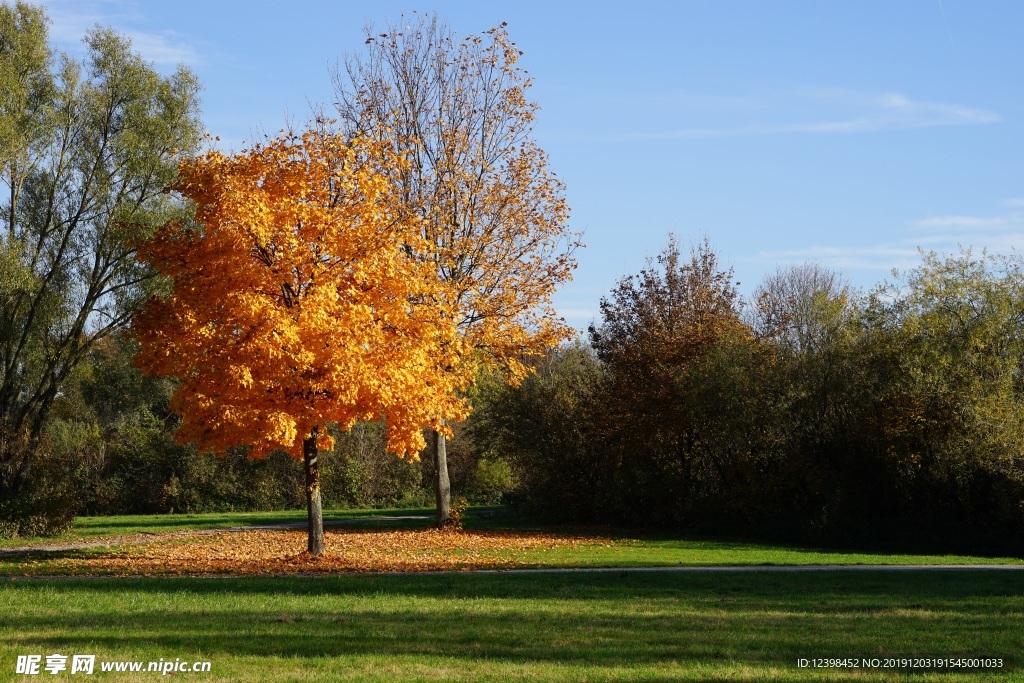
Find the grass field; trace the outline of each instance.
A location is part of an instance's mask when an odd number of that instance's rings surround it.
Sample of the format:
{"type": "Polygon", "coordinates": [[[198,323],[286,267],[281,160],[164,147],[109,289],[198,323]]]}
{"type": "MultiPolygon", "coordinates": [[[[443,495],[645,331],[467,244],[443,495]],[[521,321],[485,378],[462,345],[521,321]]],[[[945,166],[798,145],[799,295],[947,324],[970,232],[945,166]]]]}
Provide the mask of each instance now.
{"type": "MultiPolygon", "coordinates": [[[[990,680],[1018,676],[1024,631],[1024,582],[1019,573],[981,570],[961,573],[863,572],[796,574],[631,573],[514,575],[502,574],[395,575],[232,579],[106,579],[51,581],[6,581],[0,591],[0,680],[36,679],[13,675],[18,654],[96,654],[98,660],[210,660],[211,673],[176,674],[180,680],[247,681],[479,681],[848,680],[990,680]],[[797,658],[838,657],[995,657],[1004,659],[1004,669],[954,673],[871,670],[814,670],[797,668],[797,658]]],[[[97,674],[109,680],[151,680],[155,674],[97,674]]]]}
{"type": "MultiPolygon", "coordinates": [[[[115,681],[152,681],[157,673],[100,673],[103,662],[210,661],[209,673],[175,673],[179,681],[489,681],[844,680],[971,681],[1024,680],[1024,571],[974,569],[959,571],[676,572],[462,573],[253,577],[0,579],[0,680],[40,680],[14,673],[18,655],[96,654],[96,678],[115,681]],[[990,669],[883,668],[887,658],[998,658],[1004,666],[990,669]],[[880,667],[820,669],[798,667],[800,658],[874,658],[880,667]]],[[[539,567],[624,567],[791,564],[1020,564],[1020,559],[900,555],[829,551],[745,543],[659,538],[606,530],[576,530],[585,543],[518,550],[520,564],[539,567]]],[[[298,512],[82,519],[62,541],[112,539],[303,520],[298,512]]],[[[326,516],[367,540],[426,534],[429,511],[337,511],[326,516]],[[355,522],[369,515],[409,518],[355,522]]],[[[482,534],[511,529],[527,538],[541,530],[491,510],[476,510],[466,525],[482,534]]],[[[32,554],[0,557],[0,574],[16,574],[39,556],[32,554]]],[[[46,550],[46,556],[116,554],[117,548],[46,550]]]]}

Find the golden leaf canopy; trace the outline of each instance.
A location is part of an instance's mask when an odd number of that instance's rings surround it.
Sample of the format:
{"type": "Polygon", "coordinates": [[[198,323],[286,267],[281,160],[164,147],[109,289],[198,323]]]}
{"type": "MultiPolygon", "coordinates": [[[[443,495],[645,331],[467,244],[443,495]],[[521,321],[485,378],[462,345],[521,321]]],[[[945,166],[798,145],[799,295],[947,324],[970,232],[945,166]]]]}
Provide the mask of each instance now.
{"type": "Polygon", "coordinates": [[[389,450],[412,458],[424,447],[422,428],[444,429],[443,420],[465,418],[469,408],[459,396],[475,372],[458,331],[450,297],[429,256],[431,249],[417,220],[395,195],[394,166],[404,163],[382,143],[310,131],[300,136],[287,134],[229,157],[216,151],[182,163],[175,190],[196,204],[197,225],[167,224],[139,248],[139,255],[173,283],[171,295],[150,300],[133,322],[140,350],[137,363],[150,374],[175,376],[181,381],[171,405],[183,418],[178,437],[220,454],[233,445],[251,445],[254,458],[280,447],[301,458],[303,440],[330,421],[345,429],[358,420],[385,418],[389,450]]]}

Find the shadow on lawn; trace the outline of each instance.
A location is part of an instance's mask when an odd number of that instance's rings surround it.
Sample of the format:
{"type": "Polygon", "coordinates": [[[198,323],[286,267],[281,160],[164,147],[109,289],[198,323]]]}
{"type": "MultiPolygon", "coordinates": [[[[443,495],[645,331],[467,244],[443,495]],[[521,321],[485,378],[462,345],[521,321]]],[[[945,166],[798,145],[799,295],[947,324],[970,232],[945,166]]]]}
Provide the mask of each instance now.
{"type": "Polygon", "coordinates": [[[737,592],[758,599],[783,599],[812,607],[824,600],[836,600],[839,604],[883,598],[910,604],[920,600],[957,601],[973,598],[997,597],[1020,598],[1019,607],[1024,607],[1024,572],[975,570],[938,572],[905,570],[868,572],[836,570],[810,573],[773,573],[631,572],[503,573],[449,572],[445,573],[345,574],[317,576],[233,577],[144,577],[31,580],[16,587],[10,582],[0,582],[0,589],[45,585],[50,590],[102,595],[149,594],[256,597],[284,596],[351,597],[386,596],[415,598],[586,600],[619,600],[637,598],[638,592],[645,598],[678,597],[684,594],[691,600],[737,592]]]}
{"type": "Polygon", "coordinates": [[[838,572],[826,575],[699,575],[684,574],[363,576],[316,578],[232,579],[144,579],[9,583],[0,588],[0,597],[8,606],[41,590],[63,609],[0,611],[0,631],[25,651],[76,651],[95,646],[125,653],[155,648],[169,652],[200,652],[211,655],[311,657],[370,654],[434,656],[609,665],[740,659],[749,662],[791,663],[799,656],[1002,656],[1011,666],[1020,651],[1024,580],[1006,573],[980,572],[939,576],[913,573],[872,576],[838,572]]]}

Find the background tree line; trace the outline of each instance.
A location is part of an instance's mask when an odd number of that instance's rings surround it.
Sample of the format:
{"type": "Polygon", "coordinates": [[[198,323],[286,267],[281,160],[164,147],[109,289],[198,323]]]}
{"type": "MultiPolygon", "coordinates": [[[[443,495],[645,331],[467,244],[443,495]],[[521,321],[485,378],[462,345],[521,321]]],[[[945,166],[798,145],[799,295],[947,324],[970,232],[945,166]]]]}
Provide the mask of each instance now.
{"type": "MultiPolygon", "coordinates": [[[[603,302],[588,339],[551,352],[517,388],[485,375],[470,395],[475,410],[448,445],[454,494],[476,503],[508,502],[531,514],[564,521],[617,523],[698,533],[727,533],[814,542],[997,552],[1023,550],[1024,458],[1021,454],[1024,339],[1024,262],[1019,258],[962,253],[948,258],[925,253],[919,266],[865,294],[852,289],[839,274],[814,264],[792,266],[768,275],[748,301],[741,300],[731,275],[705,241],[686,254],[674,240],[639,274],[625,277],[603,302]]],[[[172,381],[144,378],[130,363],[130,342],[115,337],[94,350],[58,402],[46,442],[79,513],[154,512],[301,507],[301,465],[282,455],[251,463],[240,450],[221,460],[173,442],[176,417],[166,409],[172,381]]],[[[362,424],[338,437],[334,450],[324,455],[323,496],[328,507],[430,505],[434,486],[432,460],[408,464],[385,451],[382,425],[362,424]]]]}
{"type": "Polygon", "coordinates": [[[1018,256],[923,254],[921,264],[867,293],[857,293],[837,274],[815,264],[787,267],[767,277],[746,304],[739,297],[730,271],[722,267],[706,241],[694,246],[687,258],[672,240],[656,261],[622,282],[601,304],[601,317],[589,329],[590,346],[579,344],[552,352],[519,389],[492,385],[486,400],[477,403],[472,426],[480,447],[509,459],[518,483],[514,499],[532,511],[552,518],[619,523],[697,532],[745,534],[812,542],[995,552],[1024,550],[1024,455],[1023,451],[1024,261],[1018,256]]]}

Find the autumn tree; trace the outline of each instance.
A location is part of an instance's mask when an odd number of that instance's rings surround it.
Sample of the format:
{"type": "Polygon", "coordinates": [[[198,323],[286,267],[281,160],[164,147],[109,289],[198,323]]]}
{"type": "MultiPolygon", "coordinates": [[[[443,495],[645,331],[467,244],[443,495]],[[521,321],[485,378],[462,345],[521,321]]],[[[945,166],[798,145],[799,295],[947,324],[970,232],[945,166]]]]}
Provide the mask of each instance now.
{"type": "Polygon", "coordinates": [[[589,326],[590,338],[599,358],[609,369],[623,396],[629,397],[646,392],[655,392],[649,398],[659,401],[668,399],[680,371],[692,365],[711,350],[724,338],[749,335],[749,331],[740,318],[739,310],[740,300],[731,269],[722,268],[707,239],[693,246],[689,258],[684,257],[674,235],[664,250],[637,274],[622,278],[609,296],[600,301],[601,322],[589,326]]]}
{"type": "Polygon", "coordinates": [[[139,250],[143,257],[174,284],[168,296],[152,299],[135,320],[135,333],[141,344],[140,365],[150,373],[176,376],[180,382],[171,405],[183,417],[179,438],[220,454],[234,444],[249,444],[253,458],[280,448],[305,461],[310,554],[322,553],[323,539],[317,453],[333,441],[325,429],[329,421],[345,430],[358,420],[386,419],[388,450],[413,458],[424,446],[423,427],[443,428],[443,419],[462,419],[468,411],[456,392],[468,386],[459,359],[464,350],[448,300],[432,264],[415,255],[430,252],[417,221],[396,198],[392,181],[401,163],[382,142],[359,137],[348,141],[321,131],[285,135],[232,156],[212,152],[182,164],[175,189],[197,205],[196,223],[167,223],[139,250]]]}
{"type": "Polygon", "coordinates": [[[600,303],[601,321],[589,328],[592,345],[605,368],[607,437],[621,456],[620,482],[643,494],[648,503],[637,500],[634,507],[651,513],[684,517],[693,509],[693,496],[708,496],[722,491],[737,475],[736,470],[743,459],[745,428],[734,423],[739,419],[748,420],[754,413],[746,404],[755,396],[746,367],[753,365],[750,329],[741,321],[739,296],[731,269],[722,267],[707,239],[693,245],[689,257],[683,255],[673,236],[664,250],[637,274],[624,277],[600,303]]]}
{"type": "Polygon", "coordinates": [[[137,303],[146,296],[151,271],[135,260],[133,242],[184,209],[180,201],[161,192],[174,178],[178,155],[195,149],[199,140],[197,81],[185,68],[163,77],[133,51],[127,38],[98,27],[85,35],[87,55],[82,62],[63,56],[55,58],[47,43],[47,20],[42,9],[19,3],[0,5],[0,183],[6,191],[0,203],[0,506],[22,496],[31,482],[30,472],[54,403],[69,377],[99,342],[125,327],[137,303]]]}
{"type": "Polygon", "coordinates": [[[853,317],[854,292],[842,274],[812,262],[790,265],[766,276],[756,289],[753,296],[755,308],[752,323],[757,333],[764,338],[773,340],[791,353],[807,355],[825,350],[841,334],[853,317]]]}
{"type": "MultiPolygon", "coordinates": [[[[537,355],[570,336],[572,331],[555,314],[549,302],[556,288],[571,277],[579,235],[568,228],[568,212],[563,185],[550,170],[547,156],[531,136],[537,105],[526,97],[532,79],[516,64],[521,54],[502,26],[461,40],[435,16],[415,15],[390,24],[383,33],[367,28],[367,55],[350,58],[333,73],[340,125],[347,134],[367,136],[384,144],[407,162],[392,169],[403,205],[420,217],[421,236],[428,246],[422,253],[447,285],[447,304],[455,313],[465,352],[462,360],[482,361],[503,369],[513,383],[529,372],[523,357],[537,355]]],[[[449,522],[450,495],[444,432],[436,432],[435,473],[438,525],[449,522]]]]}

